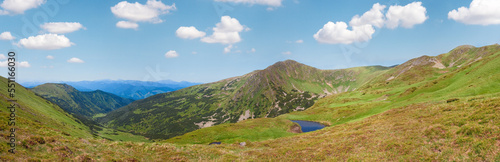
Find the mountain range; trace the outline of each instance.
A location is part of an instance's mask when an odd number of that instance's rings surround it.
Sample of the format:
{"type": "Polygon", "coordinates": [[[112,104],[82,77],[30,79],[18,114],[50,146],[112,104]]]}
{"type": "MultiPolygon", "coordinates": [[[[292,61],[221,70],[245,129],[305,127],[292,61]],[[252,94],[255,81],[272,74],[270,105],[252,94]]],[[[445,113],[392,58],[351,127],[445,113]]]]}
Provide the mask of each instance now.
{"type": "MultiPolygon", "coordinates": [[[[173,91],[187,87],[199,84],[201,83],[195,83],[183,81],[181,82],[177,82],[169,80],[153,81],[122,80],[98,80],[96,81],[73,81],[57,82],[55,83],[65,84],[69,85],[80,91],[92,91],[99,90],[117,95],[124,98],[129,98],[135,100],[143,99],[156,94],[164,93],[173,91]]],[[[21,84],[28,88],[32,88],[45,83],[46,82],[22,82],[21,84]]]]}
{"type": "Polygon", "coordinates": [[[63,109],[68,112],[76,115],[91,118],[95,115],[100,114],[104,114],[112,111],[116,109],[127,105],[133,101],[132,99],[123,98],[116,95],[99,90],[87,92],[83,92],[79,91],[71,86],[64,84],[47,83],[35,87],[31,89],[34,93],[58,105],[63,109]]]}
{"type": "MultiPolygon", "coordinates": [[[[279,159],[285,161],[372,161],[379,160],[398,161],[410,159],[425,161],[495,161],[500,159],[498,146],[500,133],[500,44],[481,47],[461,46],[441,55],[417,57],[395,67],[370,66],[336,70],[321,70],[290,60],[279,62],[266,68],[248,74],[211,83],[197,85],[171,92],[158,94],[135,101],[95,119],[102,124],[96,132],[55,102],[50,101],[17,84],[16,95],[19,106],[16,113],[17,149],[17,154],[6,153],[9,145],[2,145],[0,159],[6,161],[22,160],[77,161],[101,160],[106,161],[185,161],[194,160],[229,161],[279,159]],[[297,133],[292,130],[298,126],[289,120],[315,121],[328,126],[320,130],[306,133],[297,133]],[[152,139],[169,139],[143,142],[145,138],[137,135],[142,135],[152,139]],[[213,142],[221,142],[220,146],[208,145],[213,142]]],[[[42,87],[48,99],[55,94],[72,94],[84,96],[80,93],[69,92],[72,88],[63,84],[48,84],[42,87]]],[[[8,118],[0,118],[0,141],[7,143],[9,133],[8,118]]],[[[6,107],[9,101],[7,87],[3,85],[0,89],[0,105],[6,107]]],[[[0,114],[7,117],[10,113],[2,108],[0,114]]],[[[1,84],[7,84],[6,78],[0,78],[1,84]]],[[[58,97],[70,101],[70,97],[58,97]]]]}

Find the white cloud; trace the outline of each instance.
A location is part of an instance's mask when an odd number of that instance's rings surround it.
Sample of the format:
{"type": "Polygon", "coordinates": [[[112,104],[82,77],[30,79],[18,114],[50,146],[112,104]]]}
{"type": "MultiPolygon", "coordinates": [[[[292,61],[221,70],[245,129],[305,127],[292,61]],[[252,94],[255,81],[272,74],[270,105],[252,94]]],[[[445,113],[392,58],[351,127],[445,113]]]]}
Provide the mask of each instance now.
{"type": "MultiPolygon", "coordinates": [[[[30,62],[24,61],[20,62],[15,62],[15,63],[17,67],[28,68],[32,66],[28,63],[30,62]]],[[[0,67],[8,67],[8,61],[6,60],[4,61],[0,61],[0,67]]]]}
{"type": "Polygon", "coordinates": [[[231,43],[229,46],[228,44],[228,46],[224,48],[224,53],[228,53],[232,51],[231,50],[233,47],[231,43]]]}
{"type": "Polygon", "coordinates": [[[172,10],[176,10],[175,3],[171,5],[166,5],[160,1],[152,0],[148,0],[145,4],[141,4],[137,2],[133,3],[130,3],[126,1],[122,1],[117,4],[111,8],[112,13],[116,16],[120,18],[126,19],[130,21],[137,22],[146,22],[159,23],[163,21],[159,17],[160,15],[169,13],[172,10]]]}
{"type": "Polygon", "coordinates": [[[384,16],[383,12],[386,6],[385,5],[381,5],[378,3],[377,3],[372,6],[371,10],[370,10],[366,12],[361,16],[357,15],[354,16],[349,23],[350,26],[360,26],[368,24],[372,25],[379,28],[383,27],[384,23],[384,16]]]}
{"type": "Polygon", "coordinates": [[[500,24],[500,1],[496,0],[473,0],[470,5],[469,8],[463,7],[453,10],[448,13],[448,18],[465,24],[484,25],[500,24]]]}
{"type": "Polygon", "coordinates": [[[351,30],[347,29],[348,25],[344,22],[338,22],[334,23],[329,21],[324,27],[317,32],[313,37],[320,43],[337,44],[350,44],[354,42],[361,42],[370,40],[372,35],[375,31],[371,25],[353,26],[351,30]]]}
{"type": "Polygon", "coordinates": [[[69,39],[63,35],[51,34],[45,34],[41,35],[33,36],[30,37],[21,39],[18,43],[18,45],[22,46],[29,49],[30,49],[51,50],[65,48],[75,44],[69,41],[69,39]]]}
{"type": "Polygon", "coordinates": [[[55,57],[51,55],[47,55],[46,58],[49,59],[54,59],[55,57]]]}
{"type": "Polygon", "coordinates": [[[426,14],[426,8],[422,6],[422,2],[413,2],[405,6],[400,6],[398,5],[394,6],[390,6],[386,14],[386,27],[392,29],[393,29],[401,25],[402,27],[407,28],[411,28],[415,25],[424,23],[428,18],[426,14]]]}
{"type": "Polygon", "coordinates": [[[188,27],[180,26],[176,31],[177,38],[178,37],[184,39],[193,39],[203,37],[207,34],[204,32],[202,32],[198,30],[193,26],[188,27]]]}
{"type": "Polygon", "coordinates": [[[287,52],[282,52],[282,54],[286,55],[290,55],[293,54],[289,51],[285,51],[287,52]]]}
{"type": "Polygon", "coordinates": [[[281,6],[283,0],[216,0],[214,1],[223,2],[227,2],[240,3],[252,5],[256,4],[263,5],[271,6],[276,7],[281,6]]]}
{"type": "Polygon", "coordinates": [[[84,63],[84,61],[78,58],[74,57],[72,58],[71,58],[68,60],[66,61],[69,63],[84,63]]]}
{"type": "Polygon", "coordinates": [[[133,29],[137,30],[138,28],[138,24],[133,22],[127,21],[120,21],[116,23],[116,27],[127,29],[133,29]]]}
{"type": "Polygon", "coordinates": [[[229,16],[222,16],[221,18],[221,22],[220,22],[215,25],[217,26],[213,28],[214,31],[212,35],[207,37],[203,37],[201,40],[202,42],[211,43],[231,44],[236,43],[241,41],[241,39],[239,33],[245,29],[245,27],[240,24],[238,20],[229,16]]]}
{"type": "MultiPolygon", "coordinates": [[[[0,61],[0,67],[8,67],[8,61],[6,60],[4,61],[0,61]]],[[[16,65],[19,65],[17,63],[16,61],[16,65]]]]}
{"type": "Polygon", "coordinates": [[[4,0],[2,4],[0,4],[0,8],[1,7],[6,11],[1,11],[0,9],[0,14],[22,14],[27,10],[39,7],[40,6],[46,2],[46,0],[4,0]]]}
{"type": "Polygon", "coordinates": [[[197,52],[195,51],[193,51],[192,54],[197,54],[197,52]]]}
{"type": "MultiPolygon", "coordinates": [[[[27,68],[32,66],[28,63],[30,62],[25,61],[17,62],[16,60],[15,65],[18,67],[27,68]]],[[[8,60],[5,60],[6,59],[8,58],[6,57],[2,54],[0,54],[0,60],[4,60],[6,61],[0,61],[0,67],[8,67],[8,62],[9,64],[8,60]]]]}
{"type": "Polygon", "coordinates": [[[20,67],[31,67],[31,65],[26,61],[21,61],[23,62],[19,62],[18,65],[20,67]]]}
{"type": "Polygon", "coordinates": [[[0,40],[12,40],[16,38],[12,36],[10,32],[4,32],[0,34],[0,40]]]}
{"type": "Polygon", "coordinates": [[[235,43],[242,41],[238,32],[215,32],[209,37],[205,37],[201,39],[202,42],[211,43],[232,44],[235,43]]]}
{"type": "Polygon", "coordinates": [[[166,59],[167,58],[174,58],[179,56],[177,52],[173,50],[171,50],[169,51],[165,54],[166,59]]]}
{"type": "Polygon", "coordinates": [[[361,16],[357,15],[354,16],[349,23],[352,29],[348,29],[349,26],[344,22],[341,21],[334,23],[330,21],[326,24],[315,34],[313,36],[319,43],[340,44],[350,44],[354,42],[362,42],[370,40],[375,32],[374,26],[380,28],[384,27],[384,25],[388,28],[393,29],[399,26],[407,28],[411,28],[415,25],[424,23],[428,18],[426,14],[426,8],[422,6],[422,2],[414,2],[404,6],[394,5],[396,6],[390,6],[384,18],[384,10],[386,6],[378,3],[374,4],[370,10],[366,12],[361,16]]]}
{"type": "MultiPolygon", "coordinates": [[[[9,63],[7,59],[9,58],[6,55],[2,54],[0,54],[0,67],[8,67],[8,63],[9,63]],[[6,61],[1,61],[1,60],[5,60],[6,61]]],[[[21,67],[25,68],[30,67],[32,66],[26,61],[17,62],[16,60],[15,64],[17,67],[21,67]]]]}
{"type": "Polygon", "coordinates": [[[296,40],[295,43],[303,43],[305,41],[301,40],[296,40]]]}
{"type": "Polygon", "coordinates": [[[249,51],[246,52],[249,53],[253,53],[257,51],[255,50],[257,49],[253,48],[249,51]]]}
{"type": "Polygon", "coordinates": [[[52,22],[48,23],[45,23],[39,26],[43,29],[49,32],[50,33],[60,34],[69,33],[76,31],[80,29],[85,29],[85,27],[83,27],[83,25],[77,22],[52,22]]]}

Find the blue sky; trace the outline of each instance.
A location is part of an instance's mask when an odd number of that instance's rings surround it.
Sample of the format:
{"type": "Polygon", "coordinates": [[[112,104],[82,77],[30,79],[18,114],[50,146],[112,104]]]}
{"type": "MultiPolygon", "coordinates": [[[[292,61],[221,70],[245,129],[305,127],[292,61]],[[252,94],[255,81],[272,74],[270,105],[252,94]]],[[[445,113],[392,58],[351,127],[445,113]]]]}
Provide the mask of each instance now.
{"type": "MultiPolygon", "coordinates": [[[[478,46],[500,43],[500,3],[494,0],[431,0],[414,1],[402,0],[381,1],[369,0],[340,1],[336,0],[274,0],[263,1],[255,0],[148,0],[110,1],[90,0],[83,1],[71,0],[30,0],[23,4],[18,4],[12,0],[5,0],[0,5],[0,53],[5,56],[10,49],[16,50],[19,63],[17,81],[70,81],[110,79],[137,80],[167,80],[199,82],[211,82],[248,73],[254,70],[263,69],[275,62],[290,59],[321,69],[335,69],[373,65],[392,66],[422,55],[436,55],[447,52],[457,46],[467,44],[478,46]],[[350,23],[356,14],[360,20],[356,23],[350,23]],[[348,26],[342,29],[342,23],[348,26]],[[181,27],[188,30],[179,31],[181,27]],[[378,10],[373,4],[378,4],[378,10]]],[[[0,72],[1,76],[6,76],[6,68],[2,65],[0,72]]],[[[0,55],[0,62],[6,60],[0,55]]]]}

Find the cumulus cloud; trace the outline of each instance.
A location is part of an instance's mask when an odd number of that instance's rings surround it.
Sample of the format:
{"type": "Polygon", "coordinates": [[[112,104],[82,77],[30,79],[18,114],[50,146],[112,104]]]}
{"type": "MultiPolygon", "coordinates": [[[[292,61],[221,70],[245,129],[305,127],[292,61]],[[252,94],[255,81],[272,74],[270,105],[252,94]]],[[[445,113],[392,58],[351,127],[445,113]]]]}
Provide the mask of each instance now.
{"type": "Polygon", "coordinates": [[[31,67],[31,66],[27,61],[23,61],[18,63],[18,67],[31,67]]]}
{"type": "Polygon", "coordinates": [[[303,43],[305,41],[301,40],[297,40],[294,42],[299,43],[303,43]]]}
{"type": "Polygon", "coordinates": [[[12,40],[16,38],[12,36],[10,32],[4,32],[0,34],[0,40],[12,40]]]}
{"type": "Polygon", "coordinates": [[[360,26],[369,24],[379,28],[383,27],[385,21],[383,12],[386,6],[384,5],[380,5],[379,3],[375,3],[370,10],[366,12],[361,16],[357,15],[354,16],[349,23],[349,25],[354,26],[360,26]]]}
{"type": "Polygon", "coordinates": [[[193,26],[188,27],[180,26],[176,31],[177,38],[178,37],[184,39],[192,39],[204,37],[206,34],[207,33],[198,30],[193,26]]]}
{"type": "Polygon", "coordinates": [[[49,50],[59,49],[69,47],[75,44],[69,41],[69,39],[63,35],[51,34],[45,34],[41,35],[33,36],[30,37],[21,39],[17,44],[20,46],[30,49],[49,50]]]}
{"type": "Polygon", "coordinates": [[[240,3],[252,5],[256,4],[261,5],[265,5],[269,6],[278,7],[282,5],[282,1],[284,0],[216,0],[214,1],[223,2],[227,2],[240,3]]]}
{"type": "Polygon", "coordinates": [[[120,18],[126,19],[133,22],[145,22],[160,23],[163,21],[159,17],[160,15],[169,13],[171,11],[176,9],[175,4],[170,5],[166,5],[160,1],[152,0],[148,0],[145,4],[141,4],[137,2],[133,3],[130,3],[126,1],[122,1],[117,4],[111,8],[112,13],[116,16],[120,18]]]}
{"type": "Polygon", "coordinates": [[[240,24],[238,20],[229,16],[222,16],[221,18],[221,22],[217,23],[213,30],[214,31],[212,35],[207,37],[203,37],[201,40],[202,42],[211,43],[232,44],[236,43],[241,41],[241,36],[240,38],[239,32],[243,31],[246,28],[240,24]]]}
{"type": "Polygon", "coordinates": [[[85,29],[85,27],[83,27],[83,25],[77,22],[48,22],[50,23],[45,23],[39,26],[43,29],[49,32],[50,33],[60,34],[69,33],[76,31],[80,29],[85,29]]]}
{"type": "Polygon", "coordinates": [[[466,24],[481,25],[485,25],[500,24],[500,1],[496,0],[473,0],[470,5],[469,8],[463,7],[458,8],[453,10],[448,13],[448,18],[466,24]]]}
{"type": "Polygon", "coordinates": [[[229,45],[228,46],[224,48],[224,53],[228,53],[232,51],[231,50],[233,47],[233,45],[231,44],[229,45]]]}
{"type": "Polygon", "coordinates": [[[127,29],[133,29],[137,30],[138,28],[138,24],[133,22],[127,21],[120,21],[116,23],[116,27],[127,29]]]}
{"type": "Polygon", "coordinates": [[[321,43],[336,44],[350,44],[354,42],[361,42],[365,41],[370,40],[372,35],[376,31],[370,24],[359,26],[353,26],[351,30],[347,29],[348,25],[344,22],[338,22],[334,23],[330,21],[326,24],[313,36],[317,41],[321,43]]]}
{"type": "MultiPolygon", "coordinates": [[[[15,63],[17,67],[28,68],[32,66],[28,63],[30,62],[24,61],[20,61],[22,62],[15,62],[15,63]]],[[[8,61],[6,60],[4,61],[0,61],[0,67],[8,67],[8,61]]]]}
{"type": "Polygon", "coordinates": [[[55,57],[51,55],[47,55],[46,58],[49,59],[54,59],[55,57]]]}
{"type": "Polygon", "coordinates": [[[339,21],[335,23],[330,21],[326,24],[315,34],[313,36],[319,43],[340,44],[350,44],[354,42],[362,42],[370,40],[375,32],[374,26],[378,28],[386,27],[392,29],[396,28],[399,26],[410,28],[417,24],[425,22],[428,17],[426,15],[426,8],[422,6],[422,2],[414,2],[404,6],[390,6],[386,14],[383,13],[386,6],[378,3],[374,4],[370,10],[366,12],[361,16],[357,15],[354,16],[349,23],[351,29],[345,22],[339,21]]]}
{"type": "Polygon", "coordinates": [[[413,2],[405,6],[401,6],[397,5],[393,6],[390,6],[386,14],[386,27],[392,29],[393,29],[401,25],[402,27],[407,28],[411,28],[415,25],[424,23],[428,18],[426,14],[426,8],[422,6],[422,2],[413,2]]]}
{"type": "MultiPolygon", "coordinates": [[[[7,59],[8,57],[3,54],[0,54],[0,67],[8,67],[8,63],[9,63],[7,59]]],[[[18,67],[22,67],[24,68],[31,67],[31,66],[27,61],[23,61],[19,62],[15,61],[15,65],[18,67]]]]}
{"type": "Polygon", "coordinates": [[[72,58],[71,58],[68,60],[66,61],[69,63],[84,63],[84,61],[78,58],[74,57],[72,58]]]}
{"type": "Polygon", "coordinates": [[[4,0],[2,4],[0,4],[0,8],[1,6],[4,10],[5,11],[0,10],[0,14],[4,14],[2,15],[9,14],[22,14],[27,10],[39,7],[40,6],[46,2],[46,0],[4,0]]]}
{"type": "Polygon", "coordinates": [[[177,51],[171,50],[169,51],[165,54],[166,59],[167,58],[174,58],[179,56],[180,55],[176,52],[177,51]]]}
{"type": "Polygon", "coordinates": [[[282,54],[286,55],[290,55],[293,54],[289,51],[285,51],[287,52],[282,52],[282,54]]]}

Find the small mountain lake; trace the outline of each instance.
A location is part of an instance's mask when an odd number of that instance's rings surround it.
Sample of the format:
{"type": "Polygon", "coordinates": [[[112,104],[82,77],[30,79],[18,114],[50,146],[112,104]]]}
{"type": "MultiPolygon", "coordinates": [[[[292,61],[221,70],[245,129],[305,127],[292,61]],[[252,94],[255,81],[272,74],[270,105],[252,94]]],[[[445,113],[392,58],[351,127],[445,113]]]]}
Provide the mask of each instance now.
{"type": "Polygon", "coordinates": [[[324,128],[325,126],[317,122],[308,121],[296,120],[291,120],[291,121],[296,123],[300,125],[301,127],[302,132],[308,132],[318,130],[324,128]]]}

